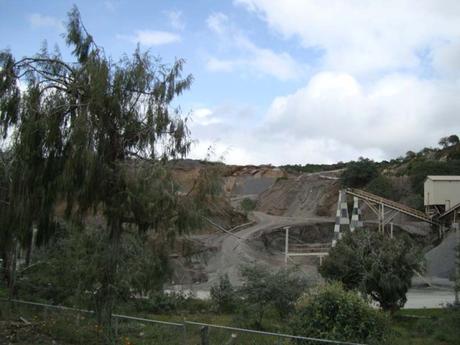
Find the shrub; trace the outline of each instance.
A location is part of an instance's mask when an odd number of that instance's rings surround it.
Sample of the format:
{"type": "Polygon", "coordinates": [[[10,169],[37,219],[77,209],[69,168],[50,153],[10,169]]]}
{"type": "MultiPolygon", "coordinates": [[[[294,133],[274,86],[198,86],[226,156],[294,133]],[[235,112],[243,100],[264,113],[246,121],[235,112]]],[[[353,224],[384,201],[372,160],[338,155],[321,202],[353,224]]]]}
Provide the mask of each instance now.
{"type": "Polygon", "coordinates": [[[243,285],[239,291],[243,301],[243,308],[240,310],[245,314],[244,318],[250,322],[251,326],[261,329],[264,315],[271,309],[275,310],[281,318],[286,318],[294,310],[295,302],[306,288],[307,284],[305,279],[296,275],[290,270],[280,270],[274,273],[270,272],[265,266],[257,265],[252,266],[246,266],[242,268],[241,273],[243,280],[243,285]]]}
{"type": "Polygon", "coordinates": [[[177,293],[163,293],[162,291],[157,293],[153,294],[147,299],[135,299],[134,302],[137,311],[145,311],[151,313],[169,313],[174,312],[180,309],[185,303],[186,298],[183,294],[177,293]]]}
{"type": "Polygon", "coordinates": [[[367,186],[366,189],[370,192],[383,197],[394,200],[399,200],[401,195],[400,194],[393,185],[391,179],[382,175],[379,175],[371,181],[367,186]]]}
{"type": "Polygon", "coordinates": [[[423,185],[425,180],[428,175],[460,175],[460,160],[440,161],[428,160],[426,161],[416,161],[410,164],[408,168],[407,174],[411,176],[412,182],[412,186],[415,192],[421,195],[423,194],[423,185]]]}
{"type": "Polygon", "coordinates": [[[355,187],[359,188],[364,186],[377,176],[378,174],[377,164],[371,160],[362,158],[358,159],[360,160],[348,163],[347,168],[343,172],[341,176],[341,181],[343,186],[348,187],[355,187]]]}
{"type": "Polygon", "coordinates": [[[389,321],[386,315],[381,312],[373,309],[354,291],[346,291],[340,283],[332,283],[313,290],[302,296],[299,300],[296,306],[296,312],[290,323],[290,327],[293,333],[297,335],[335,340],[355,342],[363,342],[369,344],[384,344],[388,342],[389,334],[389,321]]]}
{"type": "MultiPolygon", "coordinates": [[[[71,305],[76,304],[86,308],[93,308],[96,302],[95,297],[101,288],[104,277],[103,263],[110,259],[110,254],[105,243],[105,233],[99,229],[90,227],[80,228],[68,226],[61,229],[46,246],[36,249],[34,256],[34,263],[29,267],[18,272],[17,292],[20,298],[42,300],[54,303],[61,303],[71,305]]],[[[118,254],[121,260],[117,268],[117,295],[120,299],[125,301],[136,295],[141,295],[145,296],[162,290],[163,284],[169,276],[170,270],[166,253],[166,245],[161,248],[155,248],[146,237],[145,241],[129,232],[125,232],[122,236],[122,244],[118,254]]]]}
{"type": "Polygon", "coordinates": [[[364,229],[346,234],[329,253],[320,268],[320,274],[327,279],[341,281],[347,289],[358,289],[379,303],[380,307],[393,312],[404,305],[406,301],[406,294],[411,285],[411,280],[415,271],[422,271],[422,257],[421,252],[408,237],[399,239],[395,238],[391,239],[386,235],[364,229]]]}
{"type": "Polygon", "coordinates": [[[247,213],[255,209],[256,206],[256,202],[253,200],[249,198],[244,198],[241,202],[240,207],[247,213]]]}
{"type": "Polygon", "coordinates": [[[222,312],[231,312],[235,309],[237,296],[234,288],[231,284],[227,274],[219,277],[219,280],[217,284],[212,286],[210,292],[211,300],[213,305],[217,311],[222,312]]]}

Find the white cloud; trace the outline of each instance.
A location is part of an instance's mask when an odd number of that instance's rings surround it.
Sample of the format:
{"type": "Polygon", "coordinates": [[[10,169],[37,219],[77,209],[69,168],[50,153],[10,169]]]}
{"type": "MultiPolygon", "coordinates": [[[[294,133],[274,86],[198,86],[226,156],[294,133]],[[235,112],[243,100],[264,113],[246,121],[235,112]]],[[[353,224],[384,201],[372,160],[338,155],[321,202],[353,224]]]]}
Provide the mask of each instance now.
{"type": "Polygon", "coordinates": [[[64,26],[62,22],[62,21],[57,18],[50,16],[43,15],[38,13],[35,13],[28,16],[28,20],[30,24],[33,28],[51,28],[56,29],[60,31],[64,31],[64,26]]]}
{"type": "MultiPolygon", "coordinates": [[[[390,158],[402,154],[408,150],[418,150],[425,146],[435,144],[440,137],[452,133],[460,133],[460,125],[456,116],[460,111],[460,99],[456,96],[460,90],[459,86],[440,81],[429,81],[406,75],[388,75],[366,88],[350,75],[330,72],[315,74],[307,86],[290,95],[276,98],[268,111],[265,126],[265,132],[275,132],[282,137],[300,140],[307,138],[315,140],[324,140],[331,137],[338,144],[351,147],[356,151],[373,152],[373,158],[390,158]]],[[[324,157],[328,159],[344,159],[339,157],[324,157]]]]}
{"type": "Polygon", "coordinates": [[[122,39],[128,40],[133,43],[139,43],[145,46],[153,46],[162,45],[180,42],[182,38],[178,34],[165,31],[145,30],[139,30],[135,32],[135,35],[117,35],[117,38],[122,39]]]}
{"type": "Polygon", "coordinates": [[[374,1],[352,1],[316,0],[304,1],[288,0],[284,1],[272,0],[236,0],[235,3],[245,6],[249,10],[259,15],[270,27],[286,38],[298,38],[303,46],[324,49],[324,69],[363,74],[371,72],[393,70],[402,68],[413,69],[419,66],[419,51],[426,49],[436,49],[436,43],[440,41],[450,41],[460,36],[460,26],[458,20],[460,13],[460,2],[453,0],[425,0],[421,1],[415,0],[402,1],[398,0],[374,1]]]}
{"type": "Polygon", "coordinates": [[[224,14],[220,12],[219,12],[211,14],[208,18],[206,22],[209,28],[209,29],[218,34],[223,34],[226,30],[228,23],[228,17],[224,14]]]}
{"type": "Polygon", "coordinates": [[[174,29],[180,31],[185,29],[185,22],[183,18],[183,15],[181,11],[177,11],[173,10],[171,11],[166,11],[164,12],[168,18],[170,26],[174,29]]]}
{"type": "Polygon", "coordinates": [[[220,107],[203,110],[202,118],[215,117],[220,121],[205,125],[197,123],[191,127],[193,137],[199,140],[194,152],[203,152],[211,143],[215,143],[217,154],[227,153],[226,162],[237,164],[252,163],[256,164],[269,163],[277,165],[291,163],[328,163],[351,160],[363,156],[378,160],[394,158],[410,150],[418,151],[427,146],[436,146],[440,137],[455,133],[460,133],[460,123],[457,118],[460,111],[460,81],[426,80],[405,74],[393,74],[385,76],[372,83],[363,84],[349,74],[333,72],[319,72],[302,88],[291,94],[275,98],[267,110],[261,116],[251,107],[220,107]]]}
{"type": "Polygon", "coordinates": [[[433,65],[436,71],[438,71],[443,77],[452,78],[456,78],[460,77],[460,39],[455,42],[450,42],[442,45],[436,49],[433,53],[433,65]]]}
{"type": "Polygon", "coordinates": [[[192,116],[193,121],[200,125],[205,126],[207,126],[213,124],[220,123],[221,121],[219,118],[215,117],[212,110],[208,108],[199,108],[193,111],[193,118],[192,116]]]}
{"type": "Polygon", "coordinates": [[[207,60],[206,65],[209,70],[215,72],[220,71],[225,72],[229,72],[233,71],[235,67],[239,64],[240,64],[240,61],[230,60],[220,59],[213,57],[212,57],[207,60]]]}
{"type": "Polygon", "coordinates": [[[211,71],[218,71],[231,72],[238,68],[243,70],[262,75],[269,75],[283,81],[288,80],[296,79],[303,75],[306,69],[305,66],[298,63],[286,52],[278,53],[266,48],[261,48],[251,41],[244,33],[239,30],[231,23],[226,15],[222,13],[213,13],[208,17],[207,22],[209,29],[218,35],[222,41],[222,45],[232,54],[232,58],[218,58],[214,56],[210,57],[207,62],[207,68],[211,71]]]}
{"type": "MultiPolygon", "coordinates": [[[[460,63],[460,2],[455,0],[359,1],[311,0],[307,1],[285,0],[234,0],[259,16],[277,36],[321,53],[311,78],[305,85],[294,92],[274,98],[268,108],[256,116],[249,110],[240,111],[248,117],[235,118],[230,109],[210,109],[222,121],[205,126],[198,125],[192,129],[192,134],[200,140],[202,150],[207,144],[216,143],[219,150],[233,148],[227,159],[227,163],[326,163],[351,160],[363,156],[379,160],[395,158],[409,150],[417,151],[426,146],[436,146],[440,137],[460,132],[458,117],[460,111],[460,63]]],[[[230,72],[241,70],[272,75],[280,80],[293,79],[295,72],[307,68],[299,64],[287,53],[274,51],[260,46],[242,31],[224,14],[213,14],[207,21],[209,29],[219,36],[221,44],[220,55],[209,58],[207,65],[209,70],[230,72]]]]}

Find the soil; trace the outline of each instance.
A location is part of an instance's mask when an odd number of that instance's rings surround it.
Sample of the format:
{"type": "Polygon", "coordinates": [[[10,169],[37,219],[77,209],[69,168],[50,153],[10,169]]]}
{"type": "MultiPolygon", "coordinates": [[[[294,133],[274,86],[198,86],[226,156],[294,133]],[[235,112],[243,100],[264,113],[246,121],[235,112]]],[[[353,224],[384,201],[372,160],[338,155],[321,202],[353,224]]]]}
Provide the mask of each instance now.
{"type": "Polygon", "coordinates": [[[46,334],[41,330],[41,325],[33,323],[27,324],[21,321],[18,322],[14,321],[0,321],[0,345],[32,345],[30,344],[39,345],[67,345],[71,343],[57,341],[52,337],[46,334]]]}

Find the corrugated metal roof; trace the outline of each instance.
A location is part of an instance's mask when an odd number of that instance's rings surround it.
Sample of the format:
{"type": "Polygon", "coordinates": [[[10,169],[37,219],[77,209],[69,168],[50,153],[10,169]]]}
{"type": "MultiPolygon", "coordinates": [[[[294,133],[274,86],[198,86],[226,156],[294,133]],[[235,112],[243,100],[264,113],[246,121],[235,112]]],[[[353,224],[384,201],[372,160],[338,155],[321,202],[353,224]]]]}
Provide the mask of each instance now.
{"type": "Polygon", "coordinates": [[[426,178],[435,181],[460,181],[460,176],[456,175],[450,175],[452,176],[444,175],[445,176],[437,175],[430,175],[426,178]]]}

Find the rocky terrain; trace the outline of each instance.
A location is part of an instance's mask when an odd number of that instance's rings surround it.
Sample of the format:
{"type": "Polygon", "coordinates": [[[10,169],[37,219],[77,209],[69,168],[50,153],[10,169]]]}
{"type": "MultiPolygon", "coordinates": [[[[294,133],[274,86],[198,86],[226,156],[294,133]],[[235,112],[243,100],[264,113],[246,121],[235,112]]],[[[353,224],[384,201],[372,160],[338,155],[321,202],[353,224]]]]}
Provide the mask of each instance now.
{"type": "MultiPolygon", "coordinates": [[[[186,245],[187,251],[178,253],[173,258],[175,272],[170,288],[189,288],[195,291],[207,291],[216,282],[220,275],[227,274],[233,284],[240,284],[239,267],[244,264],[257,263],[267,264],[276,269],[284,267],[285,226],[291,226],[290,242],[292,246],[307,246],[311,248],[328,246],[332,239],[338,192],[340,188],[340,170],[309,173],[289,173],[280,168],[271,166],[231,166],[221,165],[219,171],[222,193],[213,205],[211,220],[202,231],[182,239],[186,245]],[[254,200],[255,210],[249,213],[240,206],[244,199],[254,200]]],[[[427,255],[427,277],[417,280],[421,284],[441,282],[447,282],[452,269],[447,261],[454,254],[451,237],[446,238],[439,247],[429,246],[433,234],[429,226],[404,216],[398,216],[394,219],[396,232],[407,232],[418,241],[426,245],[427,255]]],[[[195,161],[181,161],[176,165],[175,174],[176,178],[186,189],[191,187],[194,181],[207,163],[195,161]]],[[[317,268],[319,261],[316,257],[297,257],[289,259],[289,265],[297,268],[299,272],[313,279],[319,279],[317,268]]],[[[362,210],[367,226],[376,226],[373,213],[363,203],[362,210]]]]}

